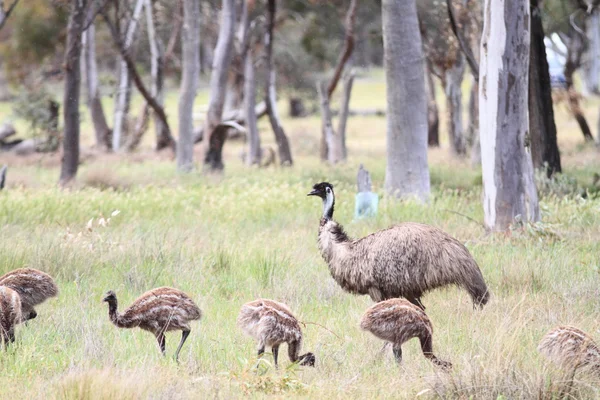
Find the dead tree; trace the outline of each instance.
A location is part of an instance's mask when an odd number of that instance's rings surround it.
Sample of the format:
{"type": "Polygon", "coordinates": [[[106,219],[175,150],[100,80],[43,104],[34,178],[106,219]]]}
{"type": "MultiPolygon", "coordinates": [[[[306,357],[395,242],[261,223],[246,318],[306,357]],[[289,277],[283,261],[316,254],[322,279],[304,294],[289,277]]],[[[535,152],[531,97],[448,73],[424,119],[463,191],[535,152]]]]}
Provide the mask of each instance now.
{"type": "MultiPolygon", "coordinates": [[[[345,147],[345,130],[348,111],[349,98],[342,99],[342,103],[345,104],[346,113],[340,113],[340,129],[336,132],[332,125],[331,116],[331,111],[324,109],[329,107],[332,95],[352,54],[355,42],[354,33],[357,5],[357,0],[350,0],[350,4],[346,16],[345,44],[331,79],[327,85],[327,90],[325,91],[321,88],[319,83],[318,91],[320,98],[322,120],[321,159],[333,164],[346,159],[347,151],[345,147]]],[[[351,92],[353,75],[349,74],[349,80],[346,87],[348,90],[344,91],[345,95],[350,96],[351,92]]]]}
{"type": "Polygon", "coordinates": [[[70,13],[67,31],[67,39],[64,62],[65,70],[65,79],[63,108],[64,112],[63,153],[60,177],[60,184],[65,185],[75,178],[77,173],[79,161],[80,123],[79,109],[81,74],[80,62],[82,43],[82,36],[88,4],[88,0],[70,0],[70,13]]]}
{"type": "Polygon", "coordinates": [[[273,56],[273,48],[274,32],[276,12],[276,0],[268,0],[267,8],[268,12],[268,16],[267,29],[264,37],[266,65],[266,73],[267,77],[265,85],[265,102],[270,124],[273,130],[278,148],[278,153],[280,164],[284,166],[291,166],[293,163],[289,142],[281,123],[276,105],[276,79],[273,56]]]}
{"type": "Polygon", "coordinates": [[[205,139],[203,140],[204,166],[204,170],[208,172],[213,171],[221,171],[224,167],[222,160],[222,146],[226,139],[227,129],[217,129],[222,120],[226,91],[228,73],[232,55],[234,31],[236,18],[236,13],[234,0],[223,0],[222,5],[220,30],[214,56],[210,84],[210,99],[206,119],[204,125],[204,133],[205,139]],[[212,138],[216,134],[226,135],[222,138],[212,138]],[[220,144],[220,147],[213,147],[213,144],[220,144]]]}
{"type": "Polygon", "coordinates": [[[85,74],[85,78],[87,93],[87,106],[89,110],[94,129],[97,147],[105,151],[111,150],[111,130],[107,123],[101,99],[98,83],[98,76],[96,54],[95,25],[93,21],[94,16],[93,14],[94,10],[91,6],[88,11],[88,19],[92,19],[90,24],[83,34],[83,70],[85,74]]]}

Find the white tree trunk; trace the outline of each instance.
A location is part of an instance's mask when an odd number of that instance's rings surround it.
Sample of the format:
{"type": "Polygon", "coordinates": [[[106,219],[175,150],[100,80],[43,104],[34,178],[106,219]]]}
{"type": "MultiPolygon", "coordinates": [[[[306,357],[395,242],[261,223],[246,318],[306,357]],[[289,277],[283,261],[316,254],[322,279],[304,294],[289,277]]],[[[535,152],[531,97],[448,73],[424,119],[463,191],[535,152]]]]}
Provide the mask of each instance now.
{"type": "Polygon", "coordinates": [[[182,33],[182,75],[180,91],[179,108],[179,138],[176,151],[177,161],[177,166],[180,171],[187,172],[191,171],[193,167],[193,148],[194,144],[193,129],[193,106],[196,95],[198,83],[200,66],[200,56],[199,52],[200,40],[200,27],[199,23],[200,15],[200,7],[199,0],[184,0],[184,19],[182,33]]]}
{"type": "MultiPolygon", "coordinates": [[[[163,46],[156,32],[153,14],[152,0],[146,0],[146,14],[148,37],[151,55],[151,94],[161,106],[164,106],[163,70],[163,46]]],[[[156,137],[156,143],[158,144],[165,140],[164,137],[164,125],[160,119],[155,114],[153,119],[156,137]]]]}
{"type": "Polygon", "coordinates": [[[387,88],[387,160],[385,186],[388,193],[398,197],[414,196],[425,201],[430,194],[430,181],[427,157],[427,107],[424,76],[424,61],[415,0],[382,0],[382,9],[384,52],[387,88]]]}
{"type": "MultiPolygon", "coordinates": [[[[89,110],[95,133],[97,147],[107,151],[110,147],[110,129],[108,126],[104,112],[98,87],[98,78],[96,54],[95,35],[95,26],[93,22],[82,35],[83,47],[82,61],[87,93],[87,105],[89,110]]],[[[90,16],[90,12],[88,12],[88,17],[90,16]]]]}
{"type": "Polygon", "coordinates": [[[343,84],[343,92],[342,103],[338,125],[338,133],[340,138],[341,144],[341,160],[347,160],[346,132],[347,121],[350,111],[350,101],[352,90],[354,77],[354,73],[350,72],[344,79],[343,84]]]}
{"type": "Polygon", "coordinates": [[[248,51],[245,56],[245,66],[244,75],[245,79],[244,86],[244,96],[245,114],[247,134],[247,150],[246,165],[259,165],[261,161],[261,150],[260,139],[257,124],[257,120],[255,110],[256,87],[255,83],[255,69],[252,51],[248,51]]]}
{"type": "MultiPolygon", "coordinates": [[[[121,59],[119,67],[119,86],[115,103],[113,127],[112,147],[114,151],[119,151],[122,140],[124,120],[126,119],[128,111],[130,95],[131,83],[126,62],[121,59]]],[[[132,17],[127,26],[124,42],[125,49],[129,49],[132,44],[137,27],[137,23],[139,19],[145,0],[136,0],[132,17]]]]}
{"type": "Polygon", "coordinates": [[[539,220],[539,210],[537,192],[535,185],[531,156],[526,139],[529,127],[528,118],[528,81],[530,38],[530,9],[529,0],[486,0],[484,26],[481,44],[480,83],[479,101],[480,105],[480,132],[484,194],[484,210],[486,226],[492,230],[506,230],[517,219],[524,222],[539,220]]]}
{"type": "Polygon", "coordinates": [[[459,53],[456,61],[454,65],[444,71],[444,82],[447,108],[446,112],[447,116],[449,137],[451,150],[454,155],[463,156],[466,152],[466,145],[463,131],[462,108],[462,91],[461,87],[464,75],[466,61],[463,54],[459,53]]]}
{"type": "Polygon", "coordinates": [[[599,93],[600,68],[600,11],[596,8],[586,22],[588,45],[587,58],[588,56],[587,62],[585,65],[585,76],[584,94],[586,95],[599,93]]]}

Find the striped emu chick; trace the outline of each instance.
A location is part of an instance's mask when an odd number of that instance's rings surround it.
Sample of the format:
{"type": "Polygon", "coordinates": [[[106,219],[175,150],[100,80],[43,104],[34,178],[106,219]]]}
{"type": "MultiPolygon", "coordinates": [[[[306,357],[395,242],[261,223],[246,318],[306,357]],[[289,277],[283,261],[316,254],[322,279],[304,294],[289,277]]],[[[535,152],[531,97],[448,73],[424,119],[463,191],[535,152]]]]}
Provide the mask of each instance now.
{"type": "Polygon", "coordinates": [[[260,299],[244,304],[241,308],[237,321],[240,328],[248,335],[254,338],[258,341],[258,356],[260,357],[264,352],[266,346],[271,346],[273,355],[275,367],[278,368],[278,352],[280,344],[287,343],[289,359],[293,362],[298,362],[302,365],[314,366],[315,362],[315,357],[313,353],[307,353],[299,356],[302,345],[303,335],[298,321],[294,316],[292,312],[285,304],[271,300],[265,299],[260,299]]]}
{"type": "Polygon", "coordinates": [[[0,342],[3,342],[6,348],[9,344],[15,341],[15,337],[14,333],[15,329],[15,325],[21,322],[22,316],[21,305],[21,299],[19,295],[16,291],[4,286],[0,286],[0,342]]]}
{"type": "Polygon", "coordinates": [[[425,310],[420,298],[423,294],[434,289],[454,285],[462,288],[468,292],[474,304],[481,307],[489,301],[488,289],[478,265],[465,246],[445,232],[435,227],[419,223],[405,222],[358,239],[349,238],[341,225],[333,220],[335,197],[332,184],[323,182],[315,185],[308,195],[321,197],[323,204],[323,214],[319,225],[318,244],[323,258],[328,265],[331,275],[344,290],[351,293],[369,295],[374,302],[402,297],[425,310]]]}
{"type": "Polygon", "coordinates": [[[134,328],[138,327],[154,334],[158,342],[161,353],[165,356],[165,333],[169,331],[182,330],[181,340],[175,354],[175,359],[178,360],[179,353],[191,330],[190,322],[201,318],[202,314],[200,309],[187,294],[181,291],[170,287],[160,287],[146,292],[137,299],[123,313],[118,313],[117,309],[118,305],[116,294],[112,291],[107,292],[103,300],[108,303],[110,319],[114,325],[120,328],[134,328]]]}
{"type": "Polygon", "coordinates": [[[402,355],[401,346],[407,341],[415,337],[419,339],[424,356],[430,360],[436,365],[449,370],[453,364],[439,359],[433,354],[432,343],[432,338],[433,330],[432,325],[428,317],[423,310],[404,299],[391,299],[380,302],[372,306],[366,311],[361,320],[360,325],[361,329],[368,331],[377,337],[393,344],[393,350],[396,361],[400,363],[402,359],[402,355]]]}
{"type": "Polygon", "coordinates": [[[596,373],[600,373],[600,350],[592,338],[586,333],[574,327],[568,326],[558,326],[547,333],[541,341],[538,347],[539,351],[556,364],[563,368],[576,369],[580,367],[591,367],[596,373]]]}
{"type": "Polygon", "coordinates": [[[44,302],[49,298],[57,296],[58,292],[58,288],[51,276],[39,270],[30,268],[22,268],[11,271],[0,277],[0,286],[8,287],[18,292],[21,299],[23,322],[37,317],[37,313],[34,307],[44,302]]]}

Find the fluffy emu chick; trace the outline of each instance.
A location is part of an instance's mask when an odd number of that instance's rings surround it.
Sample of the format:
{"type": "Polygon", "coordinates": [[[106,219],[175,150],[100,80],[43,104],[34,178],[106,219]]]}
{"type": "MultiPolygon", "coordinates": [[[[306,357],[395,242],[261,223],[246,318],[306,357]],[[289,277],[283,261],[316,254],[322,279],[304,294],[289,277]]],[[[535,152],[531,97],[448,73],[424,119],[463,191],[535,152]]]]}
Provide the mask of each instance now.
{"type": "Polygon", "coordinates": [[[44,302],[49,298],[57,296],[58,292],[58,288],[51,276],[39,270],[30,268],[22,268],[11,271],[0,277],[0,286],[8,287],[18,292],[21,299],[23,322],[37,317],[37,313],[34,307],[44,302]]]}
{"type": "Polygon", "coordinates": [[[413,338],[419,338],[423,354],[436,365],[448,370],[452,367],[451,363],[439,359],[433,354],[432,343],[432,338],[433,330],[432,325],[428,317],[423,310],[404,299],[390,299],[376,304],[367,309],[361,320],[360,325],[361,329],[368,331],[377,337],[393,344],[393,350],[396,361],[400,363],[402,359],[401,345],[413,338]]]}
{"type": "Polygon", "coordinates": [[[15,325],[22,321],[22,308],[21,299],[19,295],[16,291],[4,286],[0,286],[0,342],[3,342],[6,348],[9,344],[15,341],[15,325]]]}
{"type": "Polygon", "coordinates": [[[275,367],[278,368],[278,352],[280,344],[287,343],[288,347],[288,354],[291,361],[295,362],[299,361],[300,365],[314,366],[315,362],[315,357],[313,353],[309,353],[298,355],[301,349],[303,337],[299,323],[288,306],[282,303],[266,299],[259,299],[242,305],[237,321],[240,328],[248,335],[254,338],[258,341],[258,354],[259,358],[264,352],[266,346],[271,346],[274,359],[275,367]]]}
{"type": "Polygon", "coordinates": [[[561,367],[574,370],[580,367],[591,367],[596,373],[600,373],[600,350],[590,335],[574,327],[568,326],[558,326],[547,333],[541,341],[537,349],[553,362],[561,367]]]}
{"type": "Polygon", "coordinates": [[[109,317],[113,324],[120,328],[133,328],[138,327],[154,334],[158,342],[161,353],[165,356],[165,333],[169,331],[182,330],[182,337],[174,357],[177,361],[179,353],[191,330],[190,322],[201,318],[202,314],[200,309],[187,294],[179,290],[168,287],[160,287],[146,292],[137,299],[122,313],[117,312],[118,305],[116,294],[112,291],[107,292],[103,300],[109,304],[109,317]]]}
{"type": "Polygon", "coordinates": [[[352,239],[347,236],[342,226],[333,220],[335,198],[332,185],[326,182],[315,184],[308,196],[319,196],[323,201],[323,215],[320,221],[318,243],[322,256],[327,263],[332,276],[343,289],[351,293],[367,294],[376,302],[392,298],[403,297],[425,310],[420,298],[424,293],[437,288],[452,285],[460,286],[469,293],[475,305],[482,306],[489,301],[489,292],[478,265],[464,245],[443,231],[433,226],[409,222],[401,223],[359,239],[352,239]]]}

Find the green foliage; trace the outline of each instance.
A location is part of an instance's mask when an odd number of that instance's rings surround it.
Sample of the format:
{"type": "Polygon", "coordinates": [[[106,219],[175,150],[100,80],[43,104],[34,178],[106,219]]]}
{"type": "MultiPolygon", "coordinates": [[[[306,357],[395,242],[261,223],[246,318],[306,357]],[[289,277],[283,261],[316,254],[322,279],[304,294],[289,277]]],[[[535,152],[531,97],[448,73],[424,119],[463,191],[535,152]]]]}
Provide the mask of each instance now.
{"type": "Polygon", "coordinates": [[[52,95],[42,86],[33,89],[25,88],[18,93],[14,101],[13,112],[15,116],[28,122],[29,126],[28,135],[33,138],[40,139],[42,150],[53,151],[57,148],[59,143],[58,120],[59,104],[52,95]]]}

